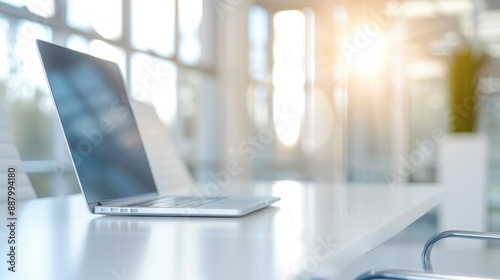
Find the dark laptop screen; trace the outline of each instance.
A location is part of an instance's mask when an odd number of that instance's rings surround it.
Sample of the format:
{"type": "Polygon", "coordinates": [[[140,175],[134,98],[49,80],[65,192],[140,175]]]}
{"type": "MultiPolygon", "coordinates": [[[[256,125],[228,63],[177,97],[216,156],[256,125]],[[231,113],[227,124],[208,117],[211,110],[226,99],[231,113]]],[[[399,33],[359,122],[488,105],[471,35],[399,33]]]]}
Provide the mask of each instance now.
{"type": "Polygon", "coordinates": [[[88,203],[93,203],[105,200],[134,196],[157,191],[135,120],[132,114],[121,74],[116,64],[45,42],[37,41],[38,47],[67,141],[76,169],[77,174],[88,203]]]}

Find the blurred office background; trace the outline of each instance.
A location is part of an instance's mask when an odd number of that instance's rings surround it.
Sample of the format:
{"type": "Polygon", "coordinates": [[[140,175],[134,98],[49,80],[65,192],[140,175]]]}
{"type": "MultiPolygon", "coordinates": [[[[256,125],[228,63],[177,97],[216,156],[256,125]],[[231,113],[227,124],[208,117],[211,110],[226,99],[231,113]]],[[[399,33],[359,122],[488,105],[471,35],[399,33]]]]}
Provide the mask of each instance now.
{"type": "MultiPolygon", "coordinates": [[[[226,169],[229,160],[236,160],[242,168],[233,181],[272,180],[298,180],[328,182],[358,182],[389,183],[394,172],[422,140],[430,138],[434,129],[447,127],[444,114],[447,109],[446,55],[465,38],[480,43],[492,57],[487,74],[481,81],[483,93],[487,95],[480,109],[479,131],[488,135],[491,147],[489,190],[489,204],[492,215],[500,205],[500,76],[498,69],[500,54],[500,2],[493,0],[412,0],[390,1],[305,0],[293,1],[269,0],[105,0],[0,0],[0,97],[10,117],[18,147],[38,197],[79,192],[34,44],[35,39],[39,38],[118,62],[128,83],[130,96],[136,100],[152,104],[168,129],[178,150],[194,177],[200,181],[211,180],[226,169]]],[[[412,182],[436,182],[436,150],[432,149],[404,181],[412,182]]],[[[491,218],[490,229],[499,230],[500,224],[491,218]]]]}

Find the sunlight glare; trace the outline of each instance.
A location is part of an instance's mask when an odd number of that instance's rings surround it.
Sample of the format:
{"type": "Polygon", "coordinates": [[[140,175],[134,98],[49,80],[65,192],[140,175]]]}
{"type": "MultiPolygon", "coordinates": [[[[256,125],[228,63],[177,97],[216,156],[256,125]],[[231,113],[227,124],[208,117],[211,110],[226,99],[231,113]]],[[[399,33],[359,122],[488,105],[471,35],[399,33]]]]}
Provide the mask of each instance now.
{"type": "Polygon", "coordinates": [[[374,74],[380,71],[384,67],[385,59],[385,46],[382,40],[379,39],[363,49],[360,50],[360,53],[354,54],[351,60],[350,65],[351,69],[362,74],[374,74]]]}

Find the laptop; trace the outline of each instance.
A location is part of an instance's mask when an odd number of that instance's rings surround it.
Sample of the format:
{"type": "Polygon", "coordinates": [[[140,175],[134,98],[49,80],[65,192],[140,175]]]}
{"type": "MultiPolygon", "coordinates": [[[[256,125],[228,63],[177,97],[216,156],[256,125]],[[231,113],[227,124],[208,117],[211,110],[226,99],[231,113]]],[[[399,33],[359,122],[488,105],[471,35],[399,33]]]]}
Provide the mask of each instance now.
{"type": "Polygon", "coordinates": [[[123,77],[118,66],[112,62],[43,41],[37,40],[38,50],[57,111],[80,187],[91,213],[109,215],[154,216],[219,216],[226,217],[241,216],[265,207],[279,200],[279,197],[227,196],[161,196],[155,183],[146,152],[128,97],[123,77]]]}

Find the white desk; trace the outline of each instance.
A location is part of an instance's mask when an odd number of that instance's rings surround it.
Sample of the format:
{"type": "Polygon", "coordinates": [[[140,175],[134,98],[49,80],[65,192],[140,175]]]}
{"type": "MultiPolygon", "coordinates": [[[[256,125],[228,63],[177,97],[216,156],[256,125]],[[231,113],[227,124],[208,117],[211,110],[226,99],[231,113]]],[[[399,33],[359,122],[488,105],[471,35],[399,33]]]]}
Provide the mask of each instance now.
{"type": "Polygon", "coordinates": [[[18,206],[17,245],[17,273],[7,272],[6,205],[0,203],[0,260],[0,279],[47,280],[65,279],[114,280],[165,279],[181,280],[212,279],[216,280],[227,279],[307,279],[312,276],[320,278],[335,275],[351,262],[397,233],[438,204],[445,192],[436,186],[417,185],[409,187],[391,188],[387,186],[371,185],[330,186],[292,182],[280,182],[271,184],[258,184],[250,188],[231,187],[227,193],[236,194],[276,195],[283,199],[274,206],[239,218],[198,218],[104,217],[88,213],[81,194],[62,198],[47,198],[31,200],[18,206]]]}

